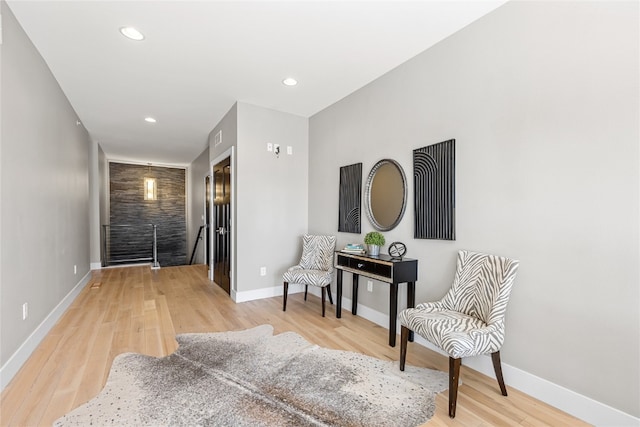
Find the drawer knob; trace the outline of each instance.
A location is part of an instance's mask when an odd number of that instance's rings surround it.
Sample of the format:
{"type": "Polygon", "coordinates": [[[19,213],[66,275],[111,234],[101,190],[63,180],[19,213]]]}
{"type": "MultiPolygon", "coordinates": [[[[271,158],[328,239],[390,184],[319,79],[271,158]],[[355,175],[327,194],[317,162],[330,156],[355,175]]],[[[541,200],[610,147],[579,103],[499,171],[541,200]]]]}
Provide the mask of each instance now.
{"type": "Polygon", "coordinates": [[[364,264],[360,263],[359,264],[358,262],[357,267],[360,268],[364,267],[364,264]]]}

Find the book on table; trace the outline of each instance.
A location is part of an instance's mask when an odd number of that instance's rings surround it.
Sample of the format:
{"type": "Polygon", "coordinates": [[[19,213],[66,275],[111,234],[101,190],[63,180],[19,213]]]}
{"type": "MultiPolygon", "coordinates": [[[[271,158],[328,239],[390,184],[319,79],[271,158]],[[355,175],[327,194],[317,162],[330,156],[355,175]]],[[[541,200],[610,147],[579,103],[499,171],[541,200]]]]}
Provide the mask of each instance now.
{"type": "Polygon", "coordinates": [[[356,254],[363,254],[365,253],[364,246],[361,244],[356,244],[350,243],[352,244],[347,244],[342,251],[344,252],[356,254]]]}

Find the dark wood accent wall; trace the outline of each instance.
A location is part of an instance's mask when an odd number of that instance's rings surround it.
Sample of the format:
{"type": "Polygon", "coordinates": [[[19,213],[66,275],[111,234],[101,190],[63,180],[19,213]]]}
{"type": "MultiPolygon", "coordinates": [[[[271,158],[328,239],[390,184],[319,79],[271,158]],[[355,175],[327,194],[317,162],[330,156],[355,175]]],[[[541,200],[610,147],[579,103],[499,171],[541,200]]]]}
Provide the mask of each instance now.
{"type": "MultiPolygon", "coordinates": [[[[110,162],[109,167],[110,195],[110,225],[124,224],[128,225],[157,224],[158,259],[161,266],[184,265],[187,260],[186,237],[186,207],[185,184],[185,169],[160,167],[118,163],[110,162]],[[144,200],[143,187],[144,177],[156,178],[157,184],[157,200],[144,200]]],[[[119,242],[112,239],[111,243],[112,247],[122,244],[131,246],[131,242],[119,242]]]]}

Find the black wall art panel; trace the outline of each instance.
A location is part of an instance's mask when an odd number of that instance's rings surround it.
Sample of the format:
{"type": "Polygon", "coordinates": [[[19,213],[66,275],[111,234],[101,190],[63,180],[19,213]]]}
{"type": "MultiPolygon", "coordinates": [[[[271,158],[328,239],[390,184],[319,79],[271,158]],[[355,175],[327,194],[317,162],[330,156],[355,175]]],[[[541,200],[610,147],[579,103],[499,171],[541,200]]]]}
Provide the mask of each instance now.
{"type": "Polygon", "coordinates": [[[338,231],[342,232],[361,233],[361,199],[362,177],[362,163],[345,166],[340,168],[339,206],[339,222],[338,231]]]}
{"type": "Polygon", "coordinates": [[[455,139],[414,150],[413,155],[414,167],[415,211],[414,238],[427,239],[455,240],[455,139]]]}

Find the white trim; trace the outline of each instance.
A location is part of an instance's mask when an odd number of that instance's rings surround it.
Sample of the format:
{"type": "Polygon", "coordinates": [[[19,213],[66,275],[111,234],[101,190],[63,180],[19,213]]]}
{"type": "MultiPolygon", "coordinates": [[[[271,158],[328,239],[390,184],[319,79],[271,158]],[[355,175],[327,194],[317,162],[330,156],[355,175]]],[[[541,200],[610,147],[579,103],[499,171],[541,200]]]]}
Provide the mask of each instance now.
{"type": "MultiPolygon", "coordinates": [[[[210,203],[209,218],[207,219],[209,226],[206,231],[209,235],[208,242],[209,240],[209,257],[205,260],[208,268],[208,277],[210,281],[214,282],[214,240],[214,228],[215,220],[214,216],[215,206],[214,204],[215,188],[214,176],[213,171],[214,163],[210,161],[209,168],[209,195],[210,203]]],[[[230,295],[235,295],[235,289],[230,285],[230,295]]],[[[206,214],[206,203],[205,205],[205,216],[206,214]]],[[[206,257],[206,251],[205,253],[205,259],[206,257]]]]}
{"type": "MultiPolygon", "coordinates": [[[[238,292],[232,289],[231,296],[236,303],[240,303],[255,300],[280,296],[283,296],[283,285],[266,288],[262,288],[254,290],[238,292]]],[[[295,284],[289,284],[288,295],[303,292],[304,290],[303,285],[295,284]]],[[[310,293],[313,293],[313,287],[310,288],[310,293]]]]}
{"type": "MultiPolygon", "coordinates": [[[[213,200],[207,192],[207,179],[209,179],[209,189],[211,193],[212,184],[211,173],[210,174],[211,165],[210,164],[207,173],[202,179],[204,191],[203,209],[202,214],[204,230],[202,237],[203,242],[200,246],[201,258],[207,266],[207,273],[210,281],[212,279],[209,269],[210,265],[208,260],[206,256],[207,252],[206,242],[210,239],[208,235],[210,225],[210,218],[207,218],[207,202],[209,201],[210,204],[209,209],[211,210],[213,206],[212,202],[213,200]],[[206,227],[208,223],[209,227],[206,227]]],[[[202,194],[199,195],[202,197],[202,194]]]]}
{"type": "Polygon", "coordinates": [[[42,341],[87,284],[91,276],[90,270],[48,315],[22,344],[0,369],[0,392],[6,387],[42,341]]]}
{"type": "MultiPolygon", "coordinates": [[[[503,362],[502,366],[504,379],[506,384],[550,405],[570,414],[595,426],[609,426],[613,427],[634,426],[640,425],[640,418],[636,418],[619,410],[556,384],[503,362]]],[[[490,377],[495,377],[491,358],[487,355],[463,358],[463,365],[467,366],[490,377]]],[[[446,353],[420,336],[416,334],[415,342],[438,353],[448,357],[446,353]]]]}
{"type": "MultiPolygon", "coordinates": [[[[634,426],[640,425],[640,419],[585,396],[503,362],[502,366],[504,379],[506,384],[550,405],[596,426],[609,426],[613,427],[634,426]]],[[[463,365],[467,366],[492,378],[495,377],[491,358],[487,355],[463,358],[463,365]]],[[[414,342],[448,358],[446,353],[417,334],[414,342]]]]}
{"type": "MultiPolygon", "coordinates": [[[[515,367],[502,362],[502,366],[504,379],[506,384],[569,414],[596,426],[609,427],[640,426],[640,419],[614,408],[515,367]]],[[[494,379],[495,375],[490,355],[463,358],[462,364],[494,379]]],[[[357,308],[358,315],[384,328],[388,328],[389,322],[389,316],[363,305],[359,304],[357,308]]],[[[416,334],[414,339],[416,343],[447,357],[446,353],[423,338],[416,334]]],[[[352,300],[343,296],[342,301],[342,309],[350,312],[352,300]]],[[[320,289],[312,287],[308,292],[320,297],[320,289]]],[[[400,333],[400,325],[398,324],[396,333],[400,333]]],[[[333,293],[333,297],[337,299],[337,295],[333,293]]]]}
{"type": "MultiPolygon", "coordinates": [[[[619,410],[539,377],[512,366],[503,363],[503,376],[510,379],[509,385],[574,416],[596,426],[614,426],[619,427],[640,425],[640,418],[634,417],[619,410]]],[[[483,363],[491,365],[489,356],[483,356],[483,363]]],[[[469,364],[473,369],[480,370],[480,369],[469,364]]],[[[493,373],[492,365],[489,372],[493,373]]]]}
{"type": "Polygon", "coordinates": [[[102,264],[99,262],[95,262],[97,263],[90,263],[90,270],[98,270],[102,269],[102,264]]]}
{"type": "Polygon", "coordinates": [[[190,254],[190,248],[188,244],[189,240],[189,236],[192,231],[190,228],[191,223],[190,212],[191,198],[190,194],[191,188],[190,170],[190,165],[185,168],[184,178],[185,180],[185,219],[185,241],[186,251],[185,264],[189,260],[190,254]]]}

